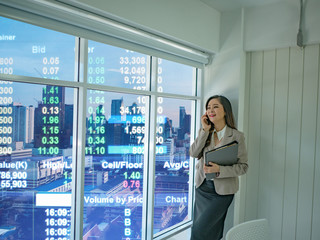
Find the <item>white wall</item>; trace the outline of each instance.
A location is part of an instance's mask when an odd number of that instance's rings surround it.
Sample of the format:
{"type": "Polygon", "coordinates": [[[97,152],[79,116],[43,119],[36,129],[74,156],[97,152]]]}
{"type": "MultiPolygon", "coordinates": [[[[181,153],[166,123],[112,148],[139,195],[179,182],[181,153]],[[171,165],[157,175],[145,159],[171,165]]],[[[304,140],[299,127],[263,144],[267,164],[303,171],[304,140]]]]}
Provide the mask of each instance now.
{"type": "Polygon", "coordinates": [[[120,0],[116,1],[108,0],[72,0],[71,2],[76,5],[85,7],[86,9],[90,9],[97,13],[117,19],[121,21],[148,31],[193,47],[197,49],[213,53],[219,50],[220,13],[207,5],[200,1],[188,0],[177,0],[173,1],[167,0],[120,0]]]}
{"type": "MultiPolygon", "coordinates": [[[[239,98],[241,98],[239,90],[242,81],[242,75],[243,61],[245,61],[245,54],[243,50],[243,40],[242,36],[243,20],[243,12],[241,9],[223,13],[221,14],[220,39],[220,49],[213,60],[211,64],[205,67],[204,87],[203,90],[204,101],[213,95],[217,94],[226,96],[231,102],[237,123],[238,122],[237,127],[241,130],[243,130],[242,122],[238,121],[237,120],[240,115],[244,115],[239,111],[239,98]]],[[[225,223],[225,228],[224,235],[234,224],[234,222],[238,223],[240,218],[239,214],[239,205],[242,205],[241,200],[244,204],[244,200],[238,193],[229,209],[225,223]]],[[[204,106],[202,110],[204,112],[204,106]]]]}
{"type": "Polygon", "coordinates": [[[295,239],[319,239],[320,235],[319,226],[320,222],[319,218],[320,214],[319,204],[320,200],[319,189],[320,161],[319,148],[319,101],[319,45],[309,45],[320,42],[320,30],[319,26],[320,18],[320,0],[306,0],[303,23],[304,43],[308,46],[303,50],[295,47],[299,21],[299,7],[298,3],[289,2],[245,10],[244,41],[244,50],[249,51],[247,62],[247,79],[246,86],[248,90],[249,103],[245,107],[247,123],[247,133],[249,160],[249,171],[246,178],[246,195],[244,214],[244,221],[264,217],[269,220],[272,233],[272,239],[290,240],[295,239]]]}
{"type": "Polygon", "coordinates": [[[236,119],[238,115],[238,108],[239,90],[241,70],[240,68],[243,52],[243,45],[241,32],[242,28],[242,10],[234,10],[236,11],[226,12],[221,15],[220,47],[219,51],[215,56],[211,64],[206,66],[205,70],[204,87],[204,100],[215,94],[224,95],[231,101],[236,119]]]}
{"type": "MultiPolygon", "coordinates": [[[[224,94],[232,100],[234,106],[239,106],[238,118],[240,127],[245,133],[249,155],[249,172],[241,181],[246,184],[241,186],[242,192],[235,210],[235,223],[261,217],[269,218],[273,235],[272,239],[299,240],[320,238],[319,226],[320,222],[319,183],[320,168],[319,151],[319,100],[319,68],[319,62],[316,57],[319,52],[319,47],[307,47],[304,54],[308,55],[315,51],[314,55],[305,62],[297,54],[297,49],[288,47],[296,45],[296,39],[299,21],[299,3],[287,2],[273,5],[244,9],[243,15],[244,23],[241,27],[241,11],[223,12],[221,16],[220,49],[212,63],[206,67],[205,82],[205,98],[216,93],[224,94]],[[303,73],[293,73],[289,81],[284,74],[290,72],[287,66],[298,59],[303,62],[290,69],[293,71],[304,65],[304,76],[300,78],[300,86],[293,82],[295,76],[303,73]],[[258,77],[250,77],[250,84],[245,78],[255,71],[258,77]],[[258,51],[249,54],[247,59],[243,55],[243,51],[258,51]],[[305,149],[310,149],[312,156],[305,149]],[[267,74],[264,78],[262,83],[263,74],[267,74]],[[311,70],[309,65],[316,69],[311,70]],[[282,145],[285,140],[287,145],[282,145]],[[271,51],[261,51],[267,49],[271,51]]],[[[320,0],[307,0],[303,24],[304,44],[320,43],[320,0]]]]}
{"type": "MultiPolygon", "coordinates": [[[[242,98],[243,91],[239,93],[239,88],[243,87],[245,68],[246,63],[244,55],[244,52],[255,51],[285,47],[296,46],[296,39],[298,31],[300,10],[299,1],[285,1],[283,2],[257,7],[247,8],[242,11],[240,9],[221,13],[220,38],[220,43],[219,50],[216,54],[211,64],[206,66],[205,70],[204,93],[204,99],[214,94],[224,94],[230,99],[234,108],[235,115],[238,116],[238,108],[244,106],[238,106],[238,101],[242,98]]],[[[305,0],[303,24],[303,28],[304,44],[320,43],[320,30],[319,26],[320,20],[320,0],[305,0]]]]}
{"type": "Polygon", "coordinates": [[[249,168],[247,175],[245,214],[245,220],[260,218],[267,218],[271,227],[272,239],[295,240],[315,240],[320,238],[320,196],[319,192],[320,186],[320,85],[319,77],[320,73],[320,45],[310,45],[303,49],[295,47],[248,53],[249,60],[247,85],[249,89],[248,122],[248,146],[249,168]]]}
{"type": "MultiPolygon", "coordinates": [[[[260,7],[247,8],[245,11],[245,25],[244,40],[245,44],[244,47],[246,51],[251,51],[271,49],[279,48],[283,47],[296,46],[296,40],[299,27],[300,7],[299,0],[295,1],[285,1],[260,7]]],[[[302,22],[302,27],[305,44],[310,44],[319,43],[320,37],[319,25],[320,19],[320,0],[304,0],[304,8],[302,22]]]]}

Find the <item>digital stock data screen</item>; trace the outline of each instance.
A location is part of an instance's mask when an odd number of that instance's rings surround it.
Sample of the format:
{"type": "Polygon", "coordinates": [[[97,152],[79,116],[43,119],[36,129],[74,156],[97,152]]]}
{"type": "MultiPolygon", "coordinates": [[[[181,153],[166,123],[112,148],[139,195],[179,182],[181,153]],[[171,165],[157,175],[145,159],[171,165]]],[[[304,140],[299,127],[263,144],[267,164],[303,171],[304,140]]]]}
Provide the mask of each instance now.
{"type": "Polygon", "coordinates": [[[0,173],[1,181],[0,200],[1,216],[0,235],[2,239],[68,239],[70,235],[71,213],[71,173],[72,159],[73,89],[47,85],[38,85],[0,81],[0,92],[2,88],[0,114],[0,173]],[[4,93],[5,89],[11,89],[4,93]]]}
{"type": "MultiPolygon", "coordinates": [[[[73,123],[74,89],[61,86],[32,84],[4,81],[0,78],[0,203],[0,239],[40,239],[49,240],[59,239],[64,240],[70,238],[71,215],[71,175],[73,158],[72,154],[73,142],[73,123]]],[[[75,38],[67,35],[0,17],[0,74],[13,75],[60,80],[73,80],[75,56],[74,52],[75,38]]]]}
{"type": "MultiPolygon", "coordinates": [[[[87,78],[88,88],[86,96],[85,131],[83,232],[83,239],[137,240],[142,239],[143,197],[148,193],[143,191],[145,161],[155,161],[154,220],[154,234],[190,219],[189,156],[192,100],[177,99],[162,97],[157,98],[155,159],[147,159],[149,149],[145,148],[146,138],[149,95],[90,89],[90,84],[95,84],[126,89],[150,91],[151,56],[88,40],[87,78]]],[[[78,89],[59,85],[59,80],[75,81],[75,37],[24,23],[0,17],[0,74],[20,76],[22,81],[26,77],[44,78],[44,84],[6,81],[0,78],[0,234],[0,239],[43,240],[70,240],[71,219],[73,168],[79,160],[73,154],[76,147],[76,117],[80,107],[74,101],[78,89]],[[58,80],[56,85],[45,85],[45,79],[58,80]]],[[[157,92],[162,92],[183,94],[188,95],[194,84],[195,68],[155,57],[157,64],[157,92]]]]}

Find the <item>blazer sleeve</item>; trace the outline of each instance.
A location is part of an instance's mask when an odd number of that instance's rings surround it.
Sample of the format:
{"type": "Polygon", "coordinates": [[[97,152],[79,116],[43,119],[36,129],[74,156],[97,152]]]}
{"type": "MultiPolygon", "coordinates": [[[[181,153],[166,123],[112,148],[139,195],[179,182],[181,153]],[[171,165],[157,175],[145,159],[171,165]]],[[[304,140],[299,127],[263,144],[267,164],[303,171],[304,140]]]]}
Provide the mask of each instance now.
{"type": "Polygon", "coordinates": [[[190,148],[189,152],[191,157],[197,158],[203,149],[206,143],[207,137],[208,139],[209,132],[207,132],[202,129],[200,129],[198,135],[198,136],[193,143],[190,148]]]}
{"type": "Polygon", "coordinates": [[[248,169],[248,157],[246,148],[245,143],[244,133],[239,132],[240,136],[238,140],[239,145],[238,148],[238,159],[239,159],[237,163],[232,165],[233,166],[220,166],[220,172],[217,178],[223,178],[236,177],[242,175],[246,173],[248,169]]]}

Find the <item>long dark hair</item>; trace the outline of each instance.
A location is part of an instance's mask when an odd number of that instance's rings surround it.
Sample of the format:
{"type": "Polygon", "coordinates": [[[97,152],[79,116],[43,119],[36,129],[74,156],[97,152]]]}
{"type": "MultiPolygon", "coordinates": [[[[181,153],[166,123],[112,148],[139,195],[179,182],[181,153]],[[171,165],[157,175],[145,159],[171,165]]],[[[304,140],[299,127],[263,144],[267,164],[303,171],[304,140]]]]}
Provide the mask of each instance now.
{"type": "MultiPolygon", "coordinates": [[[[235,122],[231,104],[229,100],[225,97],[221,95],[215,95],[208,98],[208,99],[205,106],[207,111],[209,102],[213,99],[218,99],[220,103],[223,107],[225,112],[225,121],[227,126],[233,129],[237,129],[235,126],[235,122]]],[[[214,129],[214,123],[213,123],[210,121],[211,126],[207,140],[205,145],[198,157],[199,158],[201,158],[203,155],[203,149],[208,146],[210,145],[213,131],[214,129]]]]}

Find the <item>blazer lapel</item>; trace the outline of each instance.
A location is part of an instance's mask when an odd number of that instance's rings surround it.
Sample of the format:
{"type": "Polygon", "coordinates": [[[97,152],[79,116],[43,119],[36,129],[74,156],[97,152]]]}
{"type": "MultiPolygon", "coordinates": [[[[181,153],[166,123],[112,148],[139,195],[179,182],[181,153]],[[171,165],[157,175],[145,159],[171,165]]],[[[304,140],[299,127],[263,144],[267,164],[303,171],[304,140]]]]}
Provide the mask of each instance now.
{"type": "Polygon", "coordinates": [[[225,145],[233,141],[233,132],[232,128],[231,128],[227,126],[226,127],[225,134],[221,142],[216,147],[224,146],[225,145]]]}

